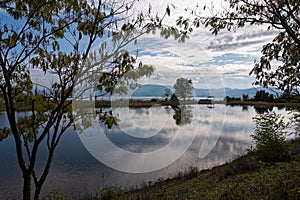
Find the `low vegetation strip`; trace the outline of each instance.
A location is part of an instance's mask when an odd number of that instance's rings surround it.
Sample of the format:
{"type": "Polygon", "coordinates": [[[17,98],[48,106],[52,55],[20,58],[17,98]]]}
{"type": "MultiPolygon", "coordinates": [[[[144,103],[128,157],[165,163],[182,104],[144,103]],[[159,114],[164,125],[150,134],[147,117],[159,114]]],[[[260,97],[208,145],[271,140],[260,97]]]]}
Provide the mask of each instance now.
{"type": "MultiPolygon", "coordinates": [[[[300,199],[300,165],[298,161],[294,161],[289,163],[281,163],[270,165],[262,165],[254,170],[244,171],[235,171],[238,169],[231,166],[236,164],[234,163],[215,168],[209,171],[205,171],[198,174],[198,175],[191,179],[183,177],[161,183],[139,190],[126,193],[121,199],[202,199],[300,199]]],[[[242,158],[235,163],[248,162],[246,158],[242,158]]]]}
{"type": "Polygon", "coordinates": [[[277,199],[300,199],[300,140],[298,139],[291,142],[292,158],[289,162],[265,163],[258,160],[256,153],[252,151],[245,155],[229,163],[199,172],[197,172],[193,169],[189,172],[172,179],[165,180],[152,184],[140,189],[125,192],[116,187],[111,187],[105,188],[96,196],[81,197],[80,200],[166,200],[187,199],[191,200],[208,199],[228,199],[232,200],[237,199],[277,199]]]}

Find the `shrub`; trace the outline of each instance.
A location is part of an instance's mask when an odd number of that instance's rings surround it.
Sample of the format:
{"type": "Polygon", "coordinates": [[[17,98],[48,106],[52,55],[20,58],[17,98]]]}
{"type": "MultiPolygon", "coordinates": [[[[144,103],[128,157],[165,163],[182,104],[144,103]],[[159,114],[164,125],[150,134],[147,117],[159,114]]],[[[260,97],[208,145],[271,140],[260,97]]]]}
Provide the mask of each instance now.
{"type": "Polygon", "coordinates": [[[291,121],[293,130],[292,134],[296,135],[295,136],[295,137],[299,137],[300,135],[300,112],[298,111],[292,114],[294,115],[291,117],[291,121]]]}
{"type": "Polygon", "coordinates": [[[259,114],[258,116],[254,117],[254,119],[256,126],[254,132],[251,136],[256,144],[256,149],[257,155],[260,160],[264,162],[276,162],[289,161],[291,158],[291,152],[290,145],[285,141],[287,124],[285,124],[284,119],[281,115],[273,112],[271,113],[259,114]]]}
{"type": "Polygon", "coordinates": [[[67,199],[66,195],[64,195],[58,190],[53,190],[52,192],[46,193],[48,194],[41,199],[43,200],[67,200],[67,199]]]}
{"type": "Polygon", "coordinates": [[[100,199],[103,200],[116,200],[121,199],[124,194],[124,192],[118,187],[104,187],[100,192],[100,199]]]}

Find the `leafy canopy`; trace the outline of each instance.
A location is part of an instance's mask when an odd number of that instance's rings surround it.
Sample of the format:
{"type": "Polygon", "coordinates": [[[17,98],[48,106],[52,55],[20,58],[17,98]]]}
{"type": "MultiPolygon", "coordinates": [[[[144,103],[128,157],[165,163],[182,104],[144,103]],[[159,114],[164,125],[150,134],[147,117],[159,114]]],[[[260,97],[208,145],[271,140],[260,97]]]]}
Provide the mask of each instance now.
{"type": "Polygon", "coordinates": [[[259,159],[265,162],[271,162],[288,161],[290,158],[290,148],[288,144],[285,140],[287,135],[287,130],[288,124],[284,123],[284,118],[279,114],[273,113],[266,113],[258,115],[253,118],[256,126],[254,132],[251,136],[256,144],[256,149],[259,159]]]}
{"type": "Polygon", "coordinates": [[[176,82],[173,87],[174,87],[175,91],[175,95],[180,98],[183,98],[184,100],[188,97],[192,96],[193,92],[192,94],[194,88],[193,87],[192,80],[183,78],[178,78],[176,81],[176,82]]]}

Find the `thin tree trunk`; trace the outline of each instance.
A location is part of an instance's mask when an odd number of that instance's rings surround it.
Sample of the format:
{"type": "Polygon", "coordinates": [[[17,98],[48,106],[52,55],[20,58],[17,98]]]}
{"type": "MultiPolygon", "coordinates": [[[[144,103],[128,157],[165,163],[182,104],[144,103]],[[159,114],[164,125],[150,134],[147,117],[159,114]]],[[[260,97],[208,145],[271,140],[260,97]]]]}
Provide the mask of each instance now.
{"type": "Polygon", "coordinates": [[[53,158],[55,147],[49,150],[50,151],[48,157],[47,162],[41,177],[40,180],[35,183],[35,189],[34,200],[39,200],[40,195],[42,187],[46,180],[47,175],[48,175],[51,164],[53,158]]]}
{"type": "Polygon", "coordinates": [[[23,188],[23,200],[31,200],[31,177],[30,173],[26,172],[24,173],[23,174],[23,181],[24,179],[23,188]]]}
{"type": "Polygon", "coordinates": [[[36,183],[35,189],[34,200],[39,200],[39,198],[41,191],[43,183],[42,184],[38,183],[37,185],[36,183]]]}

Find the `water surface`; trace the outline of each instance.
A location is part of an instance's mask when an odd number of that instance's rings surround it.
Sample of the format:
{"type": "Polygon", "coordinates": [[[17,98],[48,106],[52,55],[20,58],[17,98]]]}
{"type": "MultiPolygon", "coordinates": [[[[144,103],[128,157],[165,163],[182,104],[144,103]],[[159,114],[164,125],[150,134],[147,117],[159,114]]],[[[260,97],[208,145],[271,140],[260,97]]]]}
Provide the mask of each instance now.
{"type": "MultiPolygon", "coordinates": [[[[171,177],[191,167],[196,167],[200,170],[223,164],[245,153],[252,144],[250,136],[253,132],[254,126],[252,119],[256,114],[254,107],[232,107],[221,105],[210,107],[203,105],[193,105],[177,110],[170,107],[158,107],[131,109],[127,108],[119,108],[112,111],[120,118],[119,126],[108,129],[101,125],[102,130],[111,142],[120,148],[132,153],[149,153],[161,150],[169,145],[168,152],[162,150],[150,164],[157,167],[171,156],[176,154],[183,149],[182,146],[188,142],[192,141],[186,150],[175,161],[160,169],[145,173],[131,173],[119,171],[106,166],[97,160],[94,156],[90,154],[91,150],[82,143],[83,137],[96,138],[96,134],[79,135],[76,131],[70,129],[63,137],[57,149],[43,192],[44,194],[57,188],[62,192],[74,196],[84,193],[94,193],[102,187],[116,185],[126,189],[130,189],[146,185],[149,181],[154,182],[158,179],[171,177]],[[168,145],[176,139],[176,143],[168,145]]],[[[13,139],[11,135],[0,143],[0,167],[0,199],[19,199],[21,194],[22,180],[21,173],[17,165],[13,139]]],[[[119,158],[116,153],[108,149],[106,153],[122,162],[122,166],[128,166],[129,171],[133,169],[131,164],[136,161],[124,158],[119,158]]],[[[5,114],[0,113],[0,123],[2,127],[7,125],[5,114]]],[[[42,147],[39,156],[40,161],[45,160],[46,147],[42,147]]],[[[139,162],[146,169],[152,168],[145,162],[139,162]]],[[[279,112],[286,113],[286,111],[282,110],[279,112]]],[[[39,162],[38,167],[43,163],[39,162]]]]}

